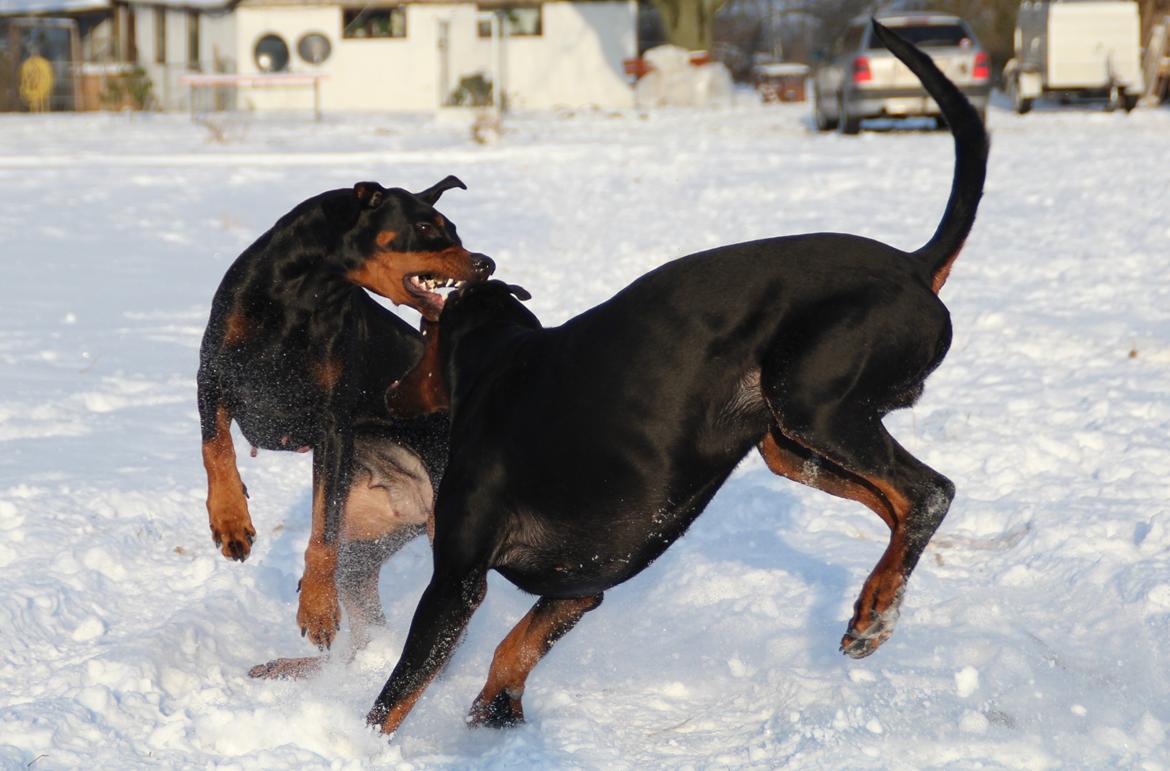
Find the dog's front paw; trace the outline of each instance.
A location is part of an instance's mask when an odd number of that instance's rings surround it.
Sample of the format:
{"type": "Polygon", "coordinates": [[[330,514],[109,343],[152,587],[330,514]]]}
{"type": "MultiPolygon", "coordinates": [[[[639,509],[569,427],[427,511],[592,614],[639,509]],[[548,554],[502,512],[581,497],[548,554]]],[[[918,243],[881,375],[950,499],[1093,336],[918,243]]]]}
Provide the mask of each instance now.
{"type": "Polygon", "coordinates": [[[499,729],[513,727],[525,722],[522,705],[520,698],[511,696],[506,690],[501,690],[492,699],[487,699],[482,692],[476,699],[471,708],[466,721],[471,727],[479,727],[484,726],[499,729]]]}
{"type": "Polygon", "coordinates": [[[214,542],[224,556],[232,560],[243,561],[249,556],[251,548],[255,540],[256,532],[249,515],[246,504],[241,496],[238,502],[224,504],[208,502],[209,522],[214,542]]]}
{"type": "Polygon", "coordinates": [[[340,627],[341,610],[337,589],[333,580],[302,581],[297,619],[303,635],[321,650],[329,648],[340,627]]]}

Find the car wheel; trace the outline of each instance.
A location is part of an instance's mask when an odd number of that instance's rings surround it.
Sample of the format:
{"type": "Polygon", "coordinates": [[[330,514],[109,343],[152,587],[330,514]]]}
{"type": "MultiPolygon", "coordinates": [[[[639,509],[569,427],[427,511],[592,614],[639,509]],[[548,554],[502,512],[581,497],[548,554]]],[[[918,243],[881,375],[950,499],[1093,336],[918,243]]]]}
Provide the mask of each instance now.
{"type": "Polygon", "coordinates": [[[850,115],[847,109],[847,102],[843,96],[839,102],[838,123],[838,127],[841,134],[848,135],[857,135],[860,131],[861,118],[850,115]]]}
{"type": "Polygon", "coordinates": [[[830,131],[837,128],[838,121],[825,115],[821,108],[821,99],[818,94],[814,99],[814,121],[816,129],[821,132],[830,131]]]}

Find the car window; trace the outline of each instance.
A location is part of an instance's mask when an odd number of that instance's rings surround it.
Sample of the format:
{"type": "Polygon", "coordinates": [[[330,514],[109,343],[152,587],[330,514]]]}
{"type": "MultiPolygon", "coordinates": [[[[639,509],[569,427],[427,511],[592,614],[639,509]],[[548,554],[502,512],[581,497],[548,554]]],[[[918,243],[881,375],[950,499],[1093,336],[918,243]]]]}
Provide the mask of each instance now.
{"type": "MultiPolygon", "coordinates": [[[[897,33],[919,47],[969,47],[974,45],[974,39],[965,27],[959,24],[929,25],[922,24],[893,27],[897,33]]],[[[880,49],[885,47],[875,36],[870,42],[869,49],[880,49]]]]}
{"type": "Polygon", "coordinates": [[[851,52],[856,51],[860,48],[862,37],[866,28],[864,25],[856,25],[848,28],[844,35],[840,44],[840,50],[844,52],[851,52]]]}

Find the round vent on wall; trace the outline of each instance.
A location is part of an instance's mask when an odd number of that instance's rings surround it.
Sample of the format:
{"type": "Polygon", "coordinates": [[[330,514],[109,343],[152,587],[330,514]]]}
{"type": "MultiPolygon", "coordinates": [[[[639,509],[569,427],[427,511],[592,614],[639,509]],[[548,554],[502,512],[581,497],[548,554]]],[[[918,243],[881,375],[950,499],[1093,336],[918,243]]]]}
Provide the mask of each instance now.
{"type": "Polygon", "coordinates": [[[266,34],[259,39],[254,48],[254,57],[257,68],[264,73],[282,72],[288,69],[290,54],[288,46],[281,36],[274,34],[266,34]]]}
{"type": "Polygon", "coordinates": [[[331,44],[329,40],[324,34],[316,32],[304,34],[300,39],[297,46],[298,54],[305,62],[316,65],[320,65],[328,59],[331,53],[331,44]]]}

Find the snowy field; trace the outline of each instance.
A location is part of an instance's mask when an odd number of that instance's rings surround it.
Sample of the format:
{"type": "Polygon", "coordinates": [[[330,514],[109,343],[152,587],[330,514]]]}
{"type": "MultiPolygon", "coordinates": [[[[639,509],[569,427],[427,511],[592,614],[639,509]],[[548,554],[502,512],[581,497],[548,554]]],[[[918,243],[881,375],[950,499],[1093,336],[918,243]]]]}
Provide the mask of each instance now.
{"type": "Polygon", "coordinates": [[[953,149],[947,133],[898,130],[849,138],[811,133],[804,108],[745,105],[723,111],[525,116],[510,120],[499,143],[477,146],[461,119],[332,116],[229,123],[222,143],[183,116],[0,116],[0,768],[494,768],[1167,768],[1170,763],[1170,224],[1170,109],[1111,115],[1094,108],[1017,115],[993,109],[991,171],[979,221],[942,295],[954,314],[955,344],[918,405],[887,420],[907,448],[957,482],[959,497],[911,582],[898,632],[876,655],[855,663],[836,652],[854,597],[885,546],[885,526],[869,511],[772,476],[757,456],[747,459],[689,534],[564,638],[528,681],[526,726],[503,732],[465,729],[462,716],[482,684],[494,647],[532,601],[497,576],[451,663],[390,743],[366,729],[363,717],[395,662],[430,563],[425,541],[412,542],[381,574],[389,625],[351,665],[337,659],[307,682],[251,681],[247,668],[276,656],[311,654],[293,620],[309,511],[309,458],[282,452],[239,457],[259,535],[247,563],[227,562],[210,543],[194,393],[197,349],[213,290],[232,259],[297,201],[365,178],[418,190],[453,172],[470,185],[440,202],[470,248],[494,256],[500,276],[532,290],[531,307],[550,325],[590,307],[665,259],[725,243],[822,229],[855,232],[914,249],[931,235],[949,190],[953,149]]]}

